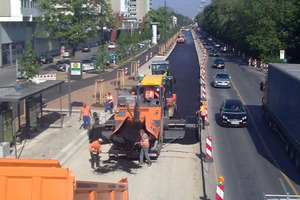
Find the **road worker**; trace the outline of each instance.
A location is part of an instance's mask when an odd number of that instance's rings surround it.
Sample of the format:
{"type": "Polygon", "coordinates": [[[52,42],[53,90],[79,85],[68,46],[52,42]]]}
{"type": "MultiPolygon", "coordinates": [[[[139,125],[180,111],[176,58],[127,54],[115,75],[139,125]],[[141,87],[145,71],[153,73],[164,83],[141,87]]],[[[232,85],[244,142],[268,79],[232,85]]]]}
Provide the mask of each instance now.
{"type": "Polygon", "coordinates": [[[199,109],[196,113],[197,115],[200,114],[202,123],[202,129],[205,129],[205,124],[206,110],[206,103],[202,104],[204,103],[200,102],[200,111],[199,109]]]}
{"type": "Polygon", "coordinates": [[[145,99],[150,99],[159,98],[159,95],[156,88],[152,86],[150,88],[149,86],[146,90],[145,95],[145,99]]]}
{"type": "Polygon", "coordinates": [[[113,104],[113,97],[110,92],[109,92],[106,97],[105,110],[106,113],[109,107],[110,110],[110,114],[112,114],[113,104]]]}
{"type": "Polygon", "coordinates": [[[94,165],[96,164],[96,167],[99,168],[100,164],[100,158],[99,154],[101,151],[101,147],[102,139],[100,138],[96,140],[89,144],[89,148],[91,157],[91,168],[94,169],[94,165]]]}
{"type": "Polygon", "coordinates": [[[90,118],[91,114],[90,107],[85,104],[87,103],[83,103],[83,107],[82,105],[81,110],[79,120],[83,119],[83,127],[85,130],[89,128],[90,124],[90,118]]]}
{"type": "Polygon", "coordinates": [[[141,145],[140,156],[140,165],[144,165],[144,154],[147,161],[148,165],[151,165],[152,164],[151,160],[149,156],[149,137],[142,128],[141,130],[140,128],[139,134],[140,132],[140,137],[141,139],[139,143],[141,145]]]}

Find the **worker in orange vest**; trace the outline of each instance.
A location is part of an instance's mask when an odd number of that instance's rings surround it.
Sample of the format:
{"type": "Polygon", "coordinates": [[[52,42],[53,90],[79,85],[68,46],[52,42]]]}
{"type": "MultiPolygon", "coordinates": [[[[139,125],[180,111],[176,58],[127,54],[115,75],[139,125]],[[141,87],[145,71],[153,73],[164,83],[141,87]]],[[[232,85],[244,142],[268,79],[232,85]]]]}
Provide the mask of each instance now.
{"type": "Polygon", "coordinates": [[[111,93],[108,93],[106,97],[105,110],[106,113],[109,107],[110,110],[110,114],[112,114],[113,104],[113,95],[112,97],[111,93]]]}
{"type": "Polygon", "coordinates": [[[140,156],[140,165],[144,165],[144,154],[147,161],[148,165],[151,165],[152,164],[151,160],[149,156],[149,137],[145,132],[143,129],[139,129],[141,130],[139,131],[141,139],[140,142],[137,142],[141,145],[140,156]]]}
{"type": "Polygon", "coordinates": [[[198,116],[200,113],[202,124],[202,129],[205,129],[205,122],[206,112],[206,108],[205,103],[204,105],[201,101],[200,104],[200,111],[199,109],[196,113],[198,116]]]}
{"type": "Polygon", "coordinates": [[[90,126],[90,118],[91,114],[90,107],[85,104],[87,103],[83,103],[83,106],[81,108],[80,116],[79,120],[83,119],[83,128],[86,129],[90,126]]]}
{"type": "Polygon", "coordinates": [[[99,168],[100,164],[100,158],[99,153],[103,151],[101,151],[101,147],[102,139],[100,138],[96,140],[89,144],[89,148],[91,157],[91,168],[94,169],[94,165],[96,162],[96,167],[99,168]]]}
{"type": "Polygon", "coordinates": [[[159,98],[159,95],[156,88],[152,86],[150,88],[149,86],[146,90],[145,95],[145,99],[150,99],[159,98]]]}

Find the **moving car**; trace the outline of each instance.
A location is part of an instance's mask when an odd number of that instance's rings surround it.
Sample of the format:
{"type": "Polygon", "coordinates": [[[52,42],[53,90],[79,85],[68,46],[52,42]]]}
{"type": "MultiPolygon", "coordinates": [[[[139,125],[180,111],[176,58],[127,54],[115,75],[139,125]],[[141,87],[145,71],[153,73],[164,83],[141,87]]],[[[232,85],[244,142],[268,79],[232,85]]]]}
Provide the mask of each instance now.
{"type": "Polygon", "coordinates": [[[217,72],[217,73],[214,77],[214,87],[224,87],[229,88],[231,87],[231,83],[230,78],[227,72],[217,72]]]}
{"type": "Polygon", "coordinates": [[[85,59],[83,60],[82,61],[82,71],[85,71],[94,70],[94,63],[92,59],[85,59]]]}
{"type": "Polygon", "coordinates": [[[219,56],[219,52],[215,49],[212,49],[210,53],[210,56],[217,57],[219,56]]]}
{"type": "Polygon", "coordinates": [[[90,52],[91,51],[90,46],[91,45],[84,45],[82,48],[82,52],[90,52]]]}
{"type": "Polygon", "coordinates": [[[222,104],[220,110],[220,120],[221,126],[243,127],[247,126],[248,122],[247,112],[245,107],[242,102],[238,99],[226,99],[222,104]]]}
{"type": "Polygon", "coordinates": [[[225,63],[223,59],[219,58],[215,59],[213,66],[217,68],[225,68],[225,63]]]}
{"type": "Polygon", "coordinates": [[[46,64],[53,63],[53,57],[49,55],[41,55],[39,58],[39,62],[42,64],[46,64]]]}

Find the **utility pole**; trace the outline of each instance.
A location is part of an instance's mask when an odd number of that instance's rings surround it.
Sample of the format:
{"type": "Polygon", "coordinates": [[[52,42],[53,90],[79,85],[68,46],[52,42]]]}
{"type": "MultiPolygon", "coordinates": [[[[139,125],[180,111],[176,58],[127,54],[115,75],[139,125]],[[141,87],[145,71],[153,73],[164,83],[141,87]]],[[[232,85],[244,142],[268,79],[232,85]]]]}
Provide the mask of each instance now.
{"type": "Polygon", "coordinates": [[[166,36],[167,38],[166,29],[166,11],[167,13],[166,8],[166,0],[165,0],[164,5],[165,9],[164,14],[164,31],[165,39],[164,37],[165,42],[164,40],[165,44],[165,50],[166,48],[166,44],[167,40],[166,36]]]}

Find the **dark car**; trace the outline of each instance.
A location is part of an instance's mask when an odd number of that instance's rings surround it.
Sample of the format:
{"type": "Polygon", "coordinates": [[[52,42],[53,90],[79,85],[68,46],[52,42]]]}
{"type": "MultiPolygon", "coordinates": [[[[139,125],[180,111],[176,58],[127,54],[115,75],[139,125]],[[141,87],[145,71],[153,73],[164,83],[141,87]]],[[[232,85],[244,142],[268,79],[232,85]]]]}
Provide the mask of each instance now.
{"type": "Polygon", "coordinates": [[[210,56],[217,57],[219,56],[219,52],[215,49],[212,49],[210,53],[210,56]]]}
{"type": "Polygon", "coordinates": [[[223,59],[219,58],[215,59],[213,66],[217,68],[225,68],[225,63],[223,59]]]}
{"type": "Polygon", "coordinates": [[[70,62],[72,62],[68,59],[64,59],[66,60],[61,60],[57,61],[56,66],[57,71],[61,71],[64,72],[68,70],[70,66],[70,62]]]}
{"type": "Polygon", "coordinates": [[[248,122],[247,112],[245,107],[242,102],[238,99],[226,99],[221,106],[220,111],[220,120],[221,126],[243,127],[247,126],[248,122]]]}
{"type": "Polygon", "coordinates": [[[91,51],[90,46],[91,45],[84,45],[82,48],[82,52],[90,52],[91,51]]]}
{"type": "Polygon", "coordinates": [[[46,64],[53,63],[53,57],[49,55],[41,55],[39,58],[39,62],[42,64],[46,64]]]}

